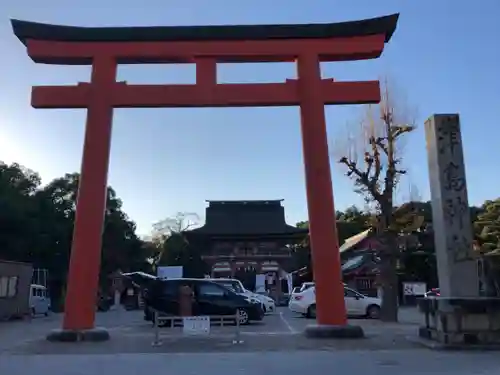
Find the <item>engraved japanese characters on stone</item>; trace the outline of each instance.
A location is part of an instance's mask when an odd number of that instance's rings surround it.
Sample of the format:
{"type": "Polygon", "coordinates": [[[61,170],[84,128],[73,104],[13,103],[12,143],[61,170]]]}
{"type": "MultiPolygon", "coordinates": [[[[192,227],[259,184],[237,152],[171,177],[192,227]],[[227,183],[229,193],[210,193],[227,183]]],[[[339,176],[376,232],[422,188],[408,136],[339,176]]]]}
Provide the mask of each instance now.
{"type": "Polygon", "coordinates": [[[471,260],[472,258],[472,242],[465,235],[456,233],[451,235],[448,239],[447,251],[452,255],[452,258],[455,263],[471,260]]]}
{"type": "Polygon", "coordinates": [[[466,186],[466,182],[464,173],[463,169],[457,164],[452,161],[450,161],[443,170],[444,184],[444,189],[448,191],[459,192],[464,190],[466,186]]]}
{"type": "Polygon", "coordinates": [[[437,128],[439,151],[440,154],[444,154],[448,149],[450,152],[452,157],[454,157],[456,152],[461,146],[461,138],[459,125],[458,116],[448,116],[442,125],[437,128]]]}
{"type": "Polygon", "coordinates": [[[469,209],[467,199],[460,196],[452,197],[444,199],[444,208],[443,206],[444,213],[444,217],[447,223],[451,226],[455,226],[455,224],[458,224],[458,229],[463,231],[465,224],[466,220],[468,220],[468,213],[469,209]]]}

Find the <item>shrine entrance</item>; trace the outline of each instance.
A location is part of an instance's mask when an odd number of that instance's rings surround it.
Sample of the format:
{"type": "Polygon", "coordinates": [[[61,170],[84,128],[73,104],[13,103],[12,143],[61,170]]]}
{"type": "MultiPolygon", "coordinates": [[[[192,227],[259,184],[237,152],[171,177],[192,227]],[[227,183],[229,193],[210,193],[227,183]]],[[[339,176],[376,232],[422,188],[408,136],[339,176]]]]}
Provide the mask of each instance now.
{"type": "Polygon", "coordinates": [[[395,30],[399,15],[395,15],[359,21],[327,24],[290,25],[84,28],[42,24],[16,20],[12,21],[14,33],[27,48],[28,54],[35,63],[67,65],[92,65],[91,81],[71,86],[34,86],[32,93],[32,106],[36,108],[87,108],[87,117],[83,155],[68,280],[63,329],[68,331],[86,331],[94,328],[95,304],[99,273],[113,112],[115,108],[202,107],[300,106],[302,140],[312,256],[316,286],[317,320],[320,326],[342,327],[347,325],[337,238],[324,105],[376,103],[380,101],[379,81],[338,82],[321,77],[320,62],[346,61],[378,58],[395,30]],[[116,82],[117,64],[150,64],[154,63],[196,63],[196,85],[130,85],[125,82],[116,82]],[[296,62],[298,79],[289,79],[281,83],[251,84],[217,84],[216,64],[239,62],[296,62]]]}
{"type": "Polygon", "coordinates": [[[241,281],[245,288],[246,289],[251,291],[255,291],[256,279],[257,271],[255,267],[255,266],[250,265],[248,266],[242,266],[236,269],[235,276],[235,278],[241,281]]]}

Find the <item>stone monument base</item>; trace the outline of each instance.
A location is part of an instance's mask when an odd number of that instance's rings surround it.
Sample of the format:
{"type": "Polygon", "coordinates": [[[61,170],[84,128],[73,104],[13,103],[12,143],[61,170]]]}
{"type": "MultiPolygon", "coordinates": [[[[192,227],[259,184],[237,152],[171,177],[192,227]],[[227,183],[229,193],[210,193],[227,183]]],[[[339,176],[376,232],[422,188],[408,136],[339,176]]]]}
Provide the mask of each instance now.
{"type": "Polygon", "coordinates": [[[311,338],[323,338],[346,339],[356,339],[364,337],[364,332],[361,327],[357,326],[349,325],[335,326],[337,325],[325,325],[316,324],[312,325],[308,325],[304,332],[306,337],[311,338]]]}
{"type": "Polygon", "coordinates": [[[100,342],[109,340],[110,338],[109,332],[103,328],[92,328],[94,329],[82,330],[69,330],[61,329],[55,330],[49,333],[46,337],[47,340],[51,342],[79,342],[83,341],[90,342],[100,342]]]}
{"type": "Polygon", "coordinates": [[[419,304],[420,312],[424,315],[425,323],[419,330],[419,335],[421,339],[439,343],[444,347],[448,346],[458,349],[472,347],[483,347],[500,348],[500,298],[486,297],[461,298],[445,297],[431,297],[420,299],[419,304]]]}

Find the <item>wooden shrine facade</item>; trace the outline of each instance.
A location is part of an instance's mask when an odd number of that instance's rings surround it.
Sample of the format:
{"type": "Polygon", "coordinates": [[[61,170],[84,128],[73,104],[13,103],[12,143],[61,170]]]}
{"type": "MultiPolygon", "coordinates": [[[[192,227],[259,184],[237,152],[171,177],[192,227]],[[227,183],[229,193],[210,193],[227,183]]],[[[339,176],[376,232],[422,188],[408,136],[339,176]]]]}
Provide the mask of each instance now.
{"type": "Polygon", "coordinates": [[[257,201],[209,201],[206,210],[206,223],[202,227],[186,232],[186,236],[191,244],[201,248],[204,260],[210,265],[212,277],[226,277],[237,278],[251,287],[256,274],[265,274],[279,280],[282,270],[287,269],[290,263],[292,254],[288,245],[302,241],[306,238],[309,230],[297,228],[286,223],[284,208],[281,200],[261,200],[257,201]]]}

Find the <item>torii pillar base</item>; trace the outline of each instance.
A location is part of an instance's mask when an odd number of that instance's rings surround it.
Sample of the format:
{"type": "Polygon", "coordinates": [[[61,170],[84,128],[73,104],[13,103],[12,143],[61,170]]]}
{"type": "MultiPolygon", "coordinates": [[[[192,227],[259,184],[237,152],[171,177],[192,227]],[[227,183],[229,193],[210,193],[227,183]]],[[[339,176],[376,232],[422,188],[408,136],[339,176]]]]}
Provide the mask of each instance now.
{"type": "Polygon", "coordinates": [[[313,325],[308,325],[304,332],[306,337],[310,338],[327,339],[356,339],[365,338],[363,329],[359,326],[349,325],[327,325],[315,324],[313,325]]]}
{"type": "Polygon", "coordinates": [[[47,341],[54,342],[101,342],[106,341],[110,339],[110,334],[106,329],[102,328],[93,328],[86,330],[78,330],[58,329],[51,332],[46,336],[47,341]]]}

